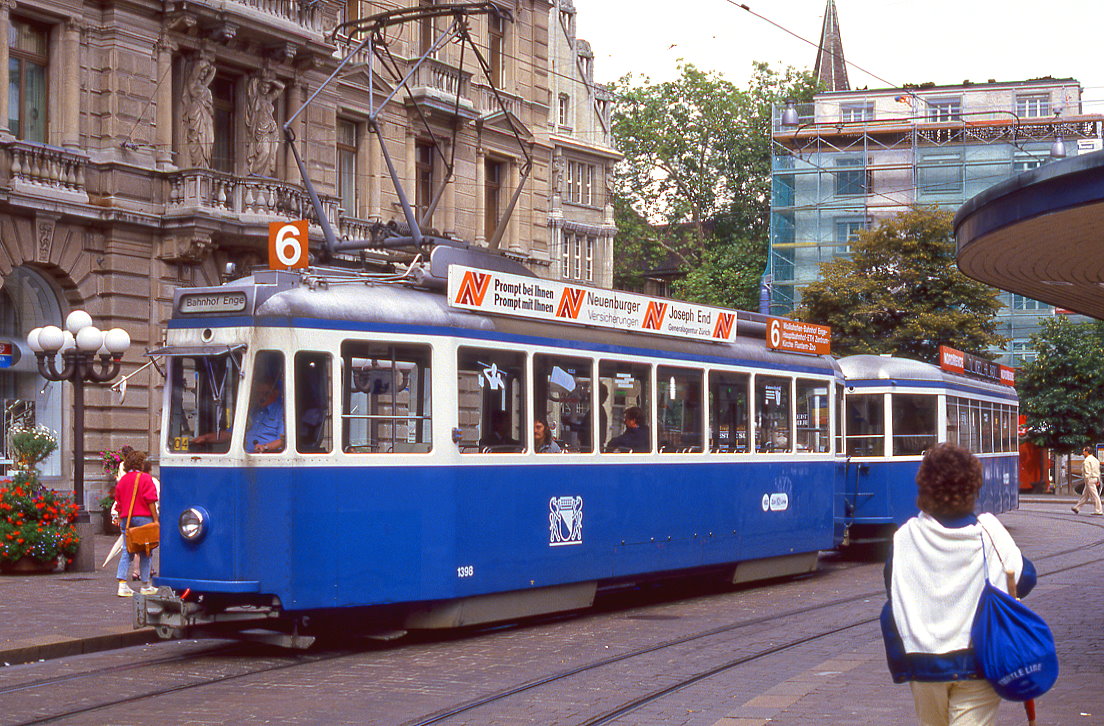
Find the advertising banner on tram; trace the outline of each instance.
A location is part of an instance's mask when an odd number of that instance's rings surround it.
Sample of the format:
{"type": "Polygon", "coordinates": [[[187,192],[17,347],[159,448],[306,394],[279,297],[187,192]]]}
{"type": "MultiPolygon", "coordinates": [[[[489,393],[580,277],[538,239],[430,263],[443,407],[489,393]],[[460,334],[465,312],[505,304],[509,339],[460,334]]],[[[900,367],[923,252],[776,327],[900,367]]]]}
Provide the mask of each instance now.
{"type": "Polygon", "coordinates": [[[578,286],[569,283],[453,265],[449,268],[448,299],[452,306],[476,311],[555,322],[568,322],[606,328],[712,341],[730,341],[736,339],[738,311],[666,299],[662,299],[621,291],[578,286]]]}
{"type": "Polygon", "coordinates": [[[1015,369],[989,361],[979,357],[941,344],[939,348],[940,362],[940,368],[947,371],[964,375],[968,375],[1009,386],[1015,386],[1015,369]]]}

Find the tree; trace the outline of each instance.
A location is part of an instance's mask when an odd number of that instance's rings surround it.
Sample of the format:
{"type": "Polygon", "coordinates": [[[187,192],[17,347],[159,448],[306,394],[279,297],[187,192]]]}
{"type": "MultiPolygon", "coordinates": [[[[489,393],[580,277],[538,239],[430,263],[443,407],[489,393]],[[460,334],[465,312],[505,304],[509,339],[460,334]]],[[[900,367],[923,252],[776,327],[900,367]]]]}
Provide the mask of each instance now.
{"type": "MultiPolygon", "coordinates": [[[[810,74],[789,69],[779,73],[764,63],[755,63],[750,87],[744,91],[714,72],[702,71],[689,64],[680,65],[681,77],[665,83],[636,82],[630,74],[612,86],[617,96],[612,128],[616,143],[625,158],[619,165],[613,186],[615,217],[619,228],[614,282],[629,285],[639,280],[642,263],[662,264],[699,277],[697,281],[676,287],[688,299],[706,302],[699,294],[717,294],[705,284],[710,280],[759,278],[765,264],[769,225],[772,104],[791,98],[809,101],[818,86],[810,74]],[[710,271],[698,271],[704,260],[710,271]],[[753,251],[749,254],[734,254],[732,250],[753,251]]],[[[742,295],[743,307],[754,306],[757,295],[753,290],[749,301],[742,295]]]]}
{"type": "Polygon", "coordinates": [[[829,325],[832,329],[833,350],[843,355],[865,353],[885,353],[936,363],[940,344],[984,356],[987,348],[1007,342],[996,333],[994,315],[1000,308],[995,289],[966,277],[956,266],[951,212],[929,207],[915,207],[860,233],[849,257],[841,257],[820,265],[820,279],[804,288],[796,315],[801,320],[829,325]]]}
{"type": "Polygon", "coordinates": [[[1097,321],[1077,324],[1060,315],[1042,322],[1042,330],[1031,338],[1037,354],[1035,360],[1022,365],[1017,372],[1016,384],[1020,399],[1020,412],[1025,415],[1029,441],[1039,446],[1053,449],[1059,453],[1079,453],[1084,446],[1093,444],[1104,436],[1104,368],[1100,365],[1104,352],[1104,323],[1097,321]]]}

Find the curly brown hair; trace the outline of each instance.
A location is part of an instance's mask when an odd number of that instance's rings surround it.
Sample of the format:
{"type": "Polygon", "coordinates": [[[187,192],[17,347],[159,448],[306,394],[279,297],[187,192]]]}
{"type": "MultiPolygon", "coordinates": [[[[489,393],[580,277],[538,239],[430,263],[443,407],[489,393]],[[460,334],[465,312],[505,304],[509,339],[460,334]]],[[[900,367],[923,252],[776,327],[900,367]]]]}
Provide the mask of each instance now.
{"type": "Polygon", "coordinates": [[[982,482],[982,463],[969,451],[951,443],[940,443],[929,449],[921,463],[917,476],[918,493],[917,506],[924,512],[936,517],[956,517],[972,514],[982,482]]]}
{"type": "Polygon", "coordinates": [[[132,450],[125,455],[123,461],[123,467],[125,471],[144,471],[144,467],[147,459],[147,452],[136,450],[132,450]]]}

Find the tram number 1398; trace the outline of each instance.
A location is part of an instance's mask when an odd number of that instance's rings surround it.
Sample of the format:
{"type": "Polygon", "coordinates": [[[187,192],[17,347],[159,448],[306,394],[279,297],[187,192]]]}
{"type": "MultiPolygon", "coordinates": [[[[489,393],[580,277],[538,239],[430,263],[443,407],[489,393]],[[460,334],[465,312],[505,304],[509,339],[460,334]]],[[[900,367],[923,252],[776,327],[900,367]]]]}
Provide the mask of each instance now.
{"type": "Polygon", "coordinates": [[[464,566],[457,567],[457,578],[466,578],[474,576],[474,566],[468,565],[464,566]]]}

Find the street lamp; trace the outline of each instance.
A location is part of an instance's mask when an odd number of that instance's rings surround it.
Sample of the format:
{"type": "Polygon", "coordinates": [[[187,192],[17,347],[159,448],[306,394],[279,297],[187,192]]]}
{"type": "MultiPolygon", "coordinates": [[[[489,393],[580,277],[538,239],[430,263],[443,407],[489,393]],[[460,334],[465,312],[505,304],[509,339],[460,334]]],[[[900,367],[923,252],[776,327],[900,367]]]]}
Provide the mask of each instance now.
{"type": "Polygon", "coordinates": [[[67,317],[64,331],[53,325],[33,329],[27,336],[28,346],[35,352],[40,375],[51,381],[70,381],[74,388],[73,410],[74,414],[74,464],[73,468],[75,501],[78,507],[76,523],[80,545],[73,564],[74,571],[95,571],[94,546],[89,515],[84,505],[84,382],[106,383],[119,373],[122,356],[130,344],[130,334],[118,327],[105,332],[93,325],[91,316],[83,310],[75,310],[67,317]],[[59,351],[64,365],[58,370],[55,360],[59,351]]]}

